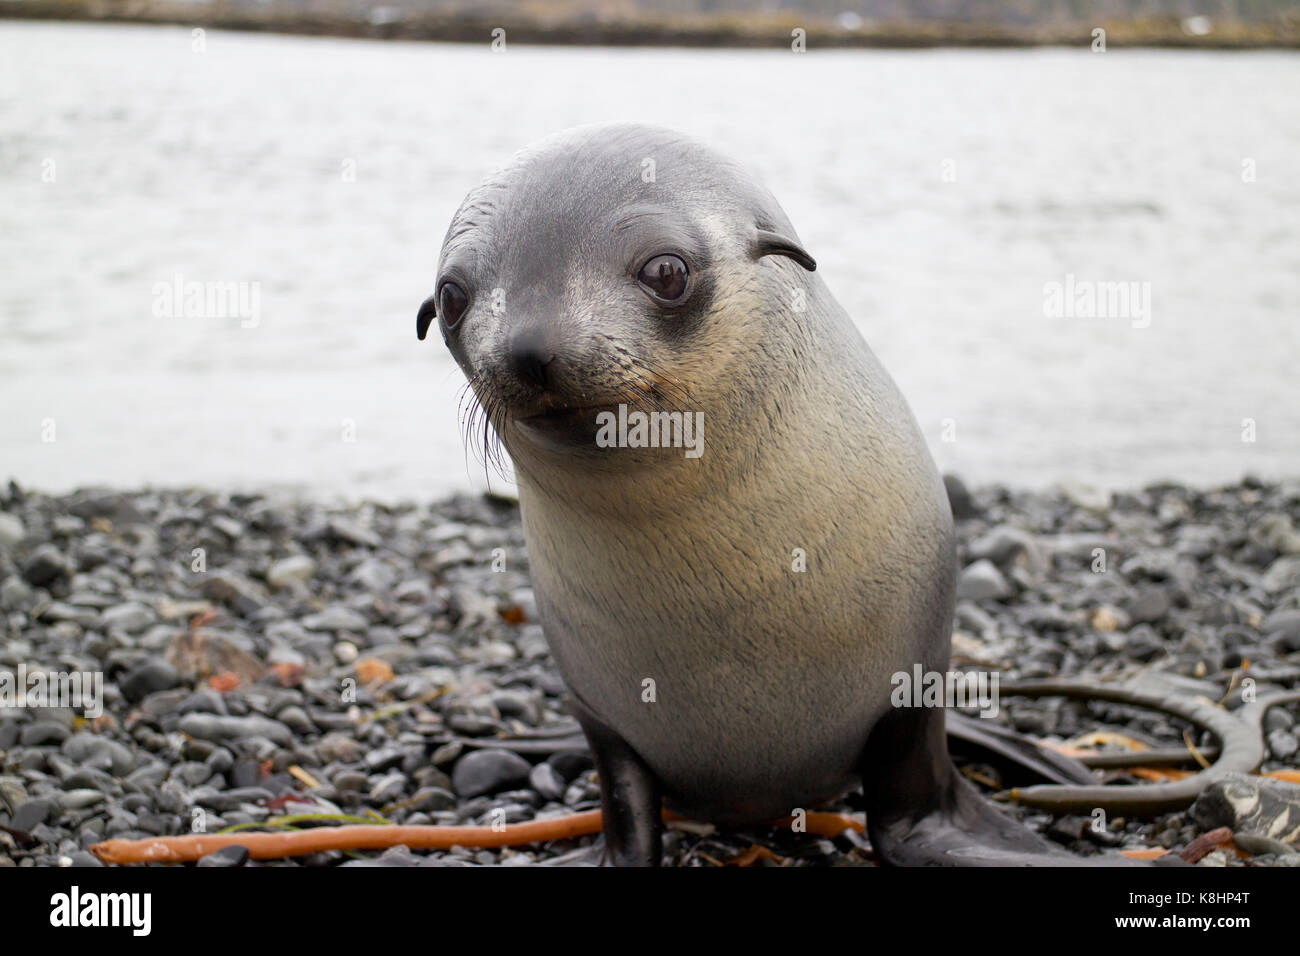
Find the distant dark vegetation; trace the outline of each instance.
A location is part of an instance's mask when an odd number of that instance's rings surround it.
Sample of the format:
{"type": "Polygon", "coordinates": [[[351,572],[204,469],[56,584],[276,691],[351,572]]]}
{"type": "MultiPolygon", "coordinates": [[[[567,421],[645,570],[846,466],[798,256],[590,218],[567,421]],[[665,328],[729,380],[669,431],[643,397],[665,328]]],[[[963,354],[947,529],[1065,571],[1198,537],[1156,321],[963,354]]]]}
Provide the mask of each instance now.
{"type": "Polygon", "coordinates": [[[517,0],[117,0],[0,0],[0,17],[144,22],[309,34],[487,43],[494,28],[505,28],[508,43],[785,47],[796,27],[805,30],[808,47],[867,46],[871,47],[1089,45],[1095,28],[1105,28],[1107,47],[1145,45],[1214,48],[1300,47],[1300,5],[1294,0],[517,0]]]}

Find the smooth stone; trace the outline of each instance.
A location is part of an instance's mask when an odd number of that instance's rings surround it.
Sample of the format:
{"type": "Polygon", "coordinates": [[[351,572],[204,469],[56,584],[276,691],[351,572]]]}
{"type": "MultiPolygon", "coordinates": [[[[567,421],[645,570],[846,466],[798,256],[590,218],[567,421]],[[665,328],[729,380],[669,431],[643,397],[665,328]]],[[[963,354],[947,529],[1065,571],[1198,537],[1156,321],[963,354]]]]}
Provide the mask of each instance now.
{"type": "Polygon", "coordinates": [[[181,719],[178,728],[181,732],[203,739],[219,742],[255,737],[262,737],[281,746],[292,746],[293,735],[289,728],[280,722],[256,715],[237,717],[192,712],[181,719]]]}
{"type": "Polygon", "coordinates": [[[368,781],[367,775],[359,771],[348,770],[338,773],[332,780],[333,787],[341,793],[360,792],[366,785],[368,781]]]}
{"type": "Polygon", "coordinates": [[[367,768],[373,772],[378,772],[388,770],[400,764],[404,756],[404,751],[396,746],[389,746],[373,750],[366,754],[364,761],[367,768]]]}
{"type": "Polygon", "coordinates": [[[1276,560],[1265,572],[1261,577],[1260,582],[1265,591],[1271,594],[1276,594],[1300,588],[1300,556],[1284,556],[1276,560]]]}
{"type": "Polygon", "coordinates": [[[234,761],[234,757],[230,750],[223,747],[216,747],[209,756],[205,758],[204,763],[211,767],[216,774],[223,774],[227,772],[233,767],[234,761]]]}
{"type": "Polygon", "coordinates": [[[239,845],[230,845],[222,848],[200,858],[197,862],[197,867],[212,868],[220,868],[239,867],[245,865],[249,859],[249,852],[246,847],[239,845]]]}
{"type": "Polygon", "coordinates": [[[206,572],[201,590],[204,597],[224,604],[242,615],[248,616],[254,614],[267,606],[267,601],[255,583],[246,576],[225,570],[206,572]]]}
{"type": "Polygon", "coordinates": [[[184,714],[195,712],[215,713],[220,716],[224,716],[228,713],[224,697],[217,691],[206,688],[202,688],[190,694],[176,706],[175,713],[184,714]]]}
{"type": "Polygon", "coordinates": [[[334,605],[319,612],[305,616],[301,620],[302,625],[309,630],[320,631],[339,631],[364,632],[369,628],[369,622],[365,616],[350,608],[340,605],[334,605]]]}
{"type": "Polygon", "coordinates": [[[527,783],[532,766],[520,756],[506,751],[481,750],[469,753],[459,759],[452,774],[453,785],[457,794],[465,798],[516,788],[527,783]]]}
{"type": "Polygon", "coordinates": [[[495,734],[502,729],[500,722],[490,717],[474,714],[458,713],[450,716],[446,719],[446,726],[451,730],[464,735],[475,737],[495,734]]]}
{"type": "Polygon", "coordinates": [[[1267,740],[1269,748],[1275,759],[1282,761],[1290,760],[1300,749],[1300,740],[1293,733],[1283,730],[1275,730],[1267,734],[1267,740]]]}
{"type": "Polygon", "coordinates": [[[305,583],[315,576],[317,569],[317,563],[307,555],[293,555],[275,562],[267,572],[267,582],[276,589],[286,588],[296,583],[305,583]]]}
{"type": "Polygon", "coordinates": [[[109,773],[104,770],[86,767],[82,767],[60,781],[65,790],[90,789],[100,792],[120,791],[120,787],[109,773]]]}
{"type": "Polygon", "coordinates": [[[1124,638],[1124,654],[1134,660],[1141,662],[1149,661],[1160,655],[1165,649],[1162,641],[1148,625],[1139,625],[1131,630],[1124,638]]]}
{"type": "Polygon", "coordinates": [[[98,804],[105,799],[105,794],[93,789],[74,789],[64,791],[59,800],[60,806],[65,810],[78,810],[98,804]]]}
{"type": "Polygon", "coordinates": [[[1279,643],[1288,652],[1300,651],[1300,609],[1284,609],[1272,612],[1263,620],[1260,631],[1279,643]]]}
{"type": "Polygon", "coordinates": [[[68,574],[69,569],[67,561],[62,552],[52,544],[44,544],[31,553],[22,566],[22,577],[29,584],[36,587],[43,587],[68,574]]]}
{"type": "Polygon", "coordinates": [[[19,806],[14,813],[9,825],[13,829],[30,832],[39,825],[44,823],[56,809],[54,800],[47,798],[31,798],[19,806]]]}
{"type": "Polygon", "coordinates": [[[241,787],[224,791],[200,794],[197,790],[194,796],[194,803],[221,811],[230,811],[238,809],[246,804],[256,805],[274,798],[271,791],[263,787],[241,787]]]}
{"type": "Polygon", "coordinates": [[[377,558],[371,558],[364,561],[351,571],[347,577],[348,583],[358,585],[367,591],[383,593],[391,590],[397,581],[397,572],[385,562],[377,558]]]}
{"type": "Polygon", "coordinates": [[[450,791],[453,787],[450,777],[436,766],[426,764],[410,773],[418,788],[431,787],[450,791]]]}
{"type": "Polygon", "coordinates": [[[567,782],[551,764],[544,762],[533,767],[529,774],[529,784],[544,798],[549,801],[561,801],[567,787],[567,782]]]}
{"type": "Polygon", "coordinates": [[[379,548],[382,544],[381,539],[373,532],[352,520],[341,517],[329,518],[328,528],[331,535],[336,538],[355,545],[372,548],[379,548]]]}
{"type": "Polygon", "coordinates": [[[117,629],[129,634],[138,634],[157,621],[157,614],[150,608],[137,602],[128,602],[105,610],[100,615],[99,626],[106,630],[117,629]]]}
{"type": "Polygon", "coordinates": [[[316,750],[323,762],[328,763],[354,763],[362,758],[365,752],[365,747],[358,741],[349,735],[337,732],[330,732],[325,735],[316,746],[316,750]]]}
{"type": "Polygon", "coordinates": [[[23,522],[16,516],[0,511],[0,549],[11,551],[24,540],[26,532],[23,522]]]}
{"type": "Polygon", "coordinates": [[[570,750],[557,752],[549,757],[546,762],[555,768],[563,780],[570,783],[583,774],[595,768],[592,756],[587,751],[570,750]]]}
{"type": "Polygon", "coordinates": [[[180,780],[186,786],[191,788],[199,786],[211,779],[215,771],[213,767],[207,763],[203,763],[192,761],[188,761],[172,767],[171,774],[172,778],[180,780]]]}
{"type": "Polygon", "coordinates": [[[406,786],[406,778],[404,774],[394,773],[385,776],[376,781],[369,792],[369,799],[376,803],[385,803],[390,802],[400,796],[406,786]]]}
{"type": "Polygon", "coordinates": [[[136,765],[136,758],[131,749],[116,741],[88,732],[80,732],[69,738],[61,747],[61,753],[69,759],[88,769],[106,771],[115,776],[121,777],[132,772],[136,765]]]}
{"type": "Polygon", "coordinates": [[[980,512],[968,488],[961,478],[953,474],[944,474],[943,480],[954,519],[963,520],[978,517],[980,512]]]}
{"type": "Polygon", "coordinates": [[[1001,525],[992,529],[969,544],[969,556],[974,560],[988,560],[1002,568],[1014,563],[1024,554],[1027,566],[1039,572],[1046,569],[1046,560],[1034,536],[1028,532],[1012,526],[1001,525]]]}
{"type": "Polygon", "coordinates": [[[1157,622],[1164,619],[1168,614],[1171,608],[1171,603],[1166,593],[1163,589],[1152,587],[1144,587],[1139,589],[1135,598],[1127,604],[1126,609],[1132,622],[1136,624],[1157,622]]]}
{"type": "Polygon", "coordinates": [[[980,600],[1005,598],[1011,594],[1011,588],[995,564],[986,559],[981,559],[968,566],[961,572],[957,587],[957,598],[963,600],[980,600]]]}
{"type": "Polygon", "coordinates": [[[458,803],[455,795],[444,788],[438,787],[423,787],[417,791],[411,801],[411,809],[425,811],[446,811],[455,809],[458,803]]]}
{"type": "Polygon", "coordinates": [[[295,705],[291,705],[277,712],[276,719],[294,731],[300,734],[308,734],[318,732],[316,727],[302,708],[295,705]]]}
{"type": "Polygon", "coordinates": [[[180,681],[180,677],[176,669],[165,660],[149,660],[133,669],[118,682],[123,695],[132,701],[139,701],[151,694],[176,688],[180,681]]]}
{"type": "Polygon", "coordinates": [[[21,745],[29,747],[36,747],[64,743],[71,735],[67,727],[57,721],[49,720],[39,720],[23,726],[19,738],[21,745]]]}
{"type": "Polygon", "coordinates": [[[10,611],[17,610],[27,605],[34,593],[32,588],[17,575],[9,575],[0,585],[0,609],[10,611]]]}
{"type": "Polygon", "coordinates": [[[55,623],[70,622],[82,628],[94,628],[98,624],[101,614],[92,608],[80,607],[56,601],[49,605],[40,616],[41,620],[55,623]]]}

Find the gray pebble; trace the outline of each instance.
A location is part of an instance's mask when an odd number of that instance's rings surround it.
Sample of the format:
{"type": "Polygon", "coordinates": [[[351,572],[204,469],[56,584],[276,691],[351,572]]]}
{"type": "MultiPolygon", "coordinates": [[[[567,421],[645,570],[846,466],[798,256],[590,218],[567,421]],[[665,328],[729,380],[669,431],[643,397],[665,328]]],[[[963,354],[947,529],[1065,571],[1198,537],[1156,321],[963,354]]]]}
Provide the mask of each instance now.
{"type": "Polygon", "coordinates": [[[36,587],[43,587],[70,573],[67,560],[59,549],[50,544],[43,544],[33,551],[22,566],[22,576],[27,583],[36,587]]]}
{"type": "Polygon", "coordinates": [[[370,623],[365,616],[345,606],[334,605],[319,612],[302,618],[301,623],[307,629],[317,631],[344,631],[361,633],[368,629],[370,623]]]}
{"type": "Polygon", "coordinates": [[[61,743],[68,739],[71,735],[67,727],[58,722],[49,720],[38,720],[23,727],[20,733],[20,742],[23,746],[35,747],[61,743]]]}
{"type": "Polygon", "coordinates": [[[136,602],[129,602],[104,610],[100,616],[99,626],[107,630],[117,629],[129,634],[137,634],[142,632],[157,620],[157,615],[151,608],[136,602]]]}
{"type": "Polygon", "coordinates": [[[127,775],[135,769],[137,760],[131,749],[116,741],[84,731],[70,737],[61,747],[62,755],[88,769],[105,771],[119,777],[127,775]]]}
{"type": "Polygon", "coordinates": [[[190,761],[176,765],[171,772],[171,776],[190,788],[196,787],[208,781],[214,774],[214,769],[210,764],[190,761]]]}
{"type": "Polygon", "coordinates": [[[289,728],[280,722],[256,715],[240,717],[198,713],[191,713],[182,718],[179,724],[179,731],[195,737],[218,742],[256,737],[262,737],[282,746],[290,746],[293,742],[293,735],[289,728]]]}
{"type": "Polygon", "coordinates": [[[1275,730],[1267,734],[1267,741],[1274,758],[1281,761],[1287,761],[1300,750],[1300,741],[1295,734],[1285,730],[1275,730]]]}
{"type": "Polygon", "coordinates": [[[9,826],[16,830],[30,831],[47,820],[52,812],[56,809],[54,800],[46,798],[32,798],[21,804],[16,810],[10,822],[9,826]]]}
{"type": "Polygon", "coordinates": [[[74,811],[96,805],[105,799],[105,794],[97,790],[91,789],[75,789],[64,791],[59,798],[59,803],[64,811],[74,811]]]}
{"type": "Polygon", "coordinates": [[[406,779],[404,775],[399,773],[394,773],[382,777],[374,783],[369,793],[370,802],[380,804],[392,802],[400,796],[406,786],[406,779]]]}
{"type": "Polygon", "coordinates": [[[245,846],[233,845],[224,847],[200,858],[197,862],[197,867],[212,868],[218,868],[239,867],[245,865],[249,859],[249,851],[245,846]]]}
{"type": "Polygon", "coordinates": [[[454,769],[452,777],[456,793],[467,798],[513,788],[526,784],[532,766],[520,756],[506,751],[481,750],[469,753],[459,759],[454,769]]]}
{"type": "Polygon", "coordinates": [[[0,550],[11,551],[22,542],[26,534],[25,526],[19,517],[0,511],[0,550]]]}
{"type": "Polygon", "coordinates": [[[295,705],[291,705],[277,712],[276,719],[287,726],[292,730],[300,734],[312,734],[318,732],[316,727],[302,708],[295,705]]]}
{"type": "Polygon", "coordinates": [[[1002,574],[992,562],[986,559],[982,559],[971,564],[962,571],[958,580],[957,591],[957,599],[974,600],[1001,599],[1011,595],[1011,589],[1002,574]]]}
{"type": "Polygon", "coordinates": [[[533,767],[529,774],[529,783],[542,797],[549,801],[561,801],[568,784],[550,763],[542,762],[533,767]]]}
{"type": "MultiPolygon", "coordinates": [[[[155,692],[171,690],[181,681],[175,667],[163,660],[150,660],[135,668],[118,682],[123,694],[130,700],[137,701],[155,692]]],[[[182,699],[177,699],[173,704],[179,704],[182,699]]]]}
{"type": "Polygon", "coordinates": [[[241,808],[248,804],[257,804],[272,799],[273,795],[270,791],[262,787],[244,787],[225,791],[199,794],[197,791],[194,796],[195,802],[203,806],[212,808],[222,812],[241,808]]]}
{"type": "Polygon", "coordinates": [[[1169,612],[1171,606],[1169,598],[1163,589],[1155,587],[1144,587],[1139,590],[1135,598],[1127,605],[1126,609],[1132,622],[1136,624],[1157,622],[1164,619],[1169,612]]]}
{"type": "Polygon", "coordinates": [[[305,555],[294,555],[275,562],[267,572],[267,581],[273,587],[279,589],[285,588],[297,583],[304,583],[312,579],[316,572],[317,565],[313,559],[305,555]]]}
{"type": "Polygon", "coordinates": [[[453,810],[457,805],[456,797],[452,793],[445,789],[437,787],[424,787],[417,791],[412,799],[411,804],[412,809],[432,812],[453,810]]]}
{"type": "Polygon", "coordinates": [[[360,792],[368,783],[367,775],[359,771],[348,770],[338,773],[332,780],[333,787],[338,791],[343,793],[352,792],[360,792]]]}

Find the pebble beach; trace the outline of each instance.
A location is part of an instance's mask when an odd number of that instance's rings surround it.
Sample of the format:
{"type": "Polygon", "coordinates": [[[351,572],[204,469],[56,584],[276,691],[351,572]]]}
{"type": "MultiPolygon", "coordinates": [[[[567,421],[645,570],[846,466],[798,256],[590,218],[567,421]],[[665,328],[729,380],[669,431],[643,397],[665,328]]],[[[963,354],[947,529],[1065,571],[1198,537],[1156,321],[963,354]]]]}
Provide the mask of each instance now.
{"type": "MultiPolygon", "coordinates": [[[[591,759],[581,747],[524,755],[477,746],[476,742],[572,729],[564,692],[537,619],[517,505],[503,497],[461,496],[433,503],[334,505],[302,498],[196,490],[84,490],[52,497],[11,484],[0,492],[0,672],[77,672],[102,675],[102,708],[16,704],[0,695],[0,867],[102,866],[88,848],[101,841],[221,830],[287,816],[403,824],[508,824],[599,807],[591,759]]],[[[1241,706],[1243,685],[1260,694],[1300,686],[1300,481],[1196,489],[1168,484],[1120,493],[965,486],[949,477],[961,565],[953,647],[953,668],[995,671],[1003,678],[1144,679],[1232,710],[1241,706]]],[[[1081,857],[1125,848],[1182,850],[1207,831],[1229,826],[1236,843],[1200,856],[1199,866],[1300,866],[1300,786],[1281,775],[1237,776],[1217,784],[1186,811],[1145,819],[1114,818],[1099,832],[1086,817],[1033,812],[1002,801],[1000,807],[1081,857]]],[[[1030,737],[1062,746],[1212,746],[1173,717],[1124,705],[1005,696],[996,720],[1030,737]]],[[[760,826],[734,832],[690,825],[669,830],[665,862],[682,866],[718,866],[759,845],[768,865],[861,865],[874,861],[868,839],[849,833],[832,840],[760,826]]],[[[237,846],[205,857],[200,866],[377,866],[528,865],[562,858],[592,842],[589,838],[494,850],[323,852],[291,859],[252,861],[237,846]]],[[[1271,708],[1265,719],[1265,773],[1300,768],[1300,705],[1271,708]]],[[[990,800],[1007,786],[996,768],[966,761],[961,767],[990,800]]],[[[860,795],[850,792],[832,810],[861,815],[860,795]]],[[[1097,780],[1139,786],[1143,779],[1111,770],[1097,780]]]]}

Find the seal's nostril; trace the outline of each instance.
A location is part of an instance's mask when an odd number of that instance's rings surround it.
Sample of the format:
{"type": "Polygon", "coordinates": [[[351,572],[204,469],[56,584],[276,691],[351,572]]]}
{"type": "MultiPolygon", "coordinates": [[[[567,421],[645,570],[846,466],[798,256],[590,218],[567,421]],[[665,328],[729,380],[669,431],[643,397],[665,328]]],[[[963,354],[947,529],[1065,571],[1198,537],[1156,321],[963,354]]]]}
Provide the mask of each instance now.
{"type": "Polygon", "coordinates": [[[522,378],[534,384],[540,388],[545,388],[548,383],[547,367],[554,361],[555,357],[554,353],[545,353],[539,349],[528,347],[516,347],[512,352],[512,359],[515,371],[522,378]]]}
{"type": "Polygon", "coordinates": [[[510,341],[509,352],[509,360],[512,370],[521,380],[543,389],[547,387],[549,378],[547,368],[555,359],[555,354],[548,346],[544,332],[535,326],[525,325],[515,331],[510,341]]]}

